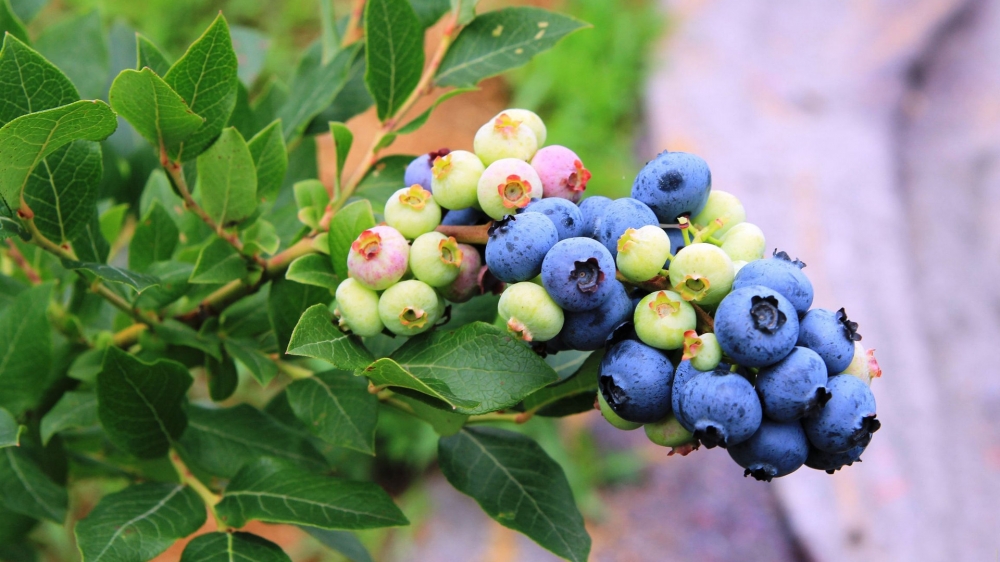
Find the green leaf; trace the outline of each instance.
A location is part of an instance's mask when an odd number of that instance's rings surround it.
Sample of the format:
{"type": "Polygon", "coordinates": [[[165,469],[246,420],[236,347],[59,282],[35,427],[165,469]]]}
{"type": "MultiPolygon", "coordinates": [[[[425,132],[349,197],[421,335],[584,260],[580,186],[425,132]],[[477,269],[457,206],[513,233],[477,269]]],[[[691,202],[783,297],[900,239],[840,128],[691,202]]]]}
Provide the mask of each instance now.
{"type": "Polygon", "coordinates": [[[370,455],[375,455],[375,432],[378,416],[378,399],[368,391],[366,380],[344,371],[327,371],[293,382],[287,389],[287,397],[294,412],[313,434],[328,443],[370,455]]]}
{"type": "Polygon", "coordinates": [[[6,509],[41,519],[48,519],[61,524],[66,520],[68,499],[66,489],[51,481],[22,447],[7,447],[0,450],[0,497],[6,509]]]}
{"type": "Polygon", "coordinates": [[[198,536],[186,546],[179,562],[232,562],[236,560],[245,560],[251,562],[291,562],[290,558],[278,545],[259,536],[243,532],[224,533],[219,531],[198,536]]]}
{"type": "Polygon", "coordinates": [[[30,43],[27,31],[23,23],[18,16],[14,13],[9,0],[3,0],[0,4],[0,32],[8,33],[25,43],[30,43]]]}
{"type": "Polygon", "coordinates": [[[462,30],[446,54],[436,74],[435,83],[439,86],[473,86],[483,79],[527,63],[533,56],[552,47],[562,38],[589,25],[571,17],[532,7],[513,7],[482,14],[462,30]]]}
{"type": "Polygon", "coordinates": [[[105,281],[127,285],[133,288],[140,293],[145,290],[160,283],[158,278],[150,275],[142,274],[125,269],[98,263],[88,263],[64,259],[62,262],[63,267],[76,270],[79,269],[86,270],[96,275],[105,281]]]}
{"type": "Polygon", "coordinates": [[[338,552],[352,562],[373,562],[370,555],[362,543],[353,533],[346,531],[320,529],[313,527],[305,526],[301,526],[302,529],[315,539],[325,546],[338,552]]]}
{"type": "Polygon", "coordinates": [[[339,278],[333,270],[330,259],[326,256],[319,254],[309,254],[293,260],[286,273],[286,278],[299,283],[317,286],[335,290],[339,283],[339,278]]]}
{"type": "Polygon", "coordinates": [[[195,284],[205,284],[224,283],[241,278],[247,274],[246,262],[233,246],[223,239],[216,237],[207,245],[202,248],[189,281],[195,284]]]}
{"type": "Polygon", "coordinates": [[[36,49],[56,66],[64,71],[76,86],[82,96],[89,99],[104,97],[109,73],[109,51],[105,32],[102,27],[100,15],[95,9],[88,13],[67,19],[46,27],[35,42],[36,49]]]}
{"type": "Polygon", "coordinates": [[[346,280],[348,276],[347,265],[347,260],[351,245],[363,231],[372,228],[376,225],[374,214],[370,202],[361,200],[349,204],[341,209],[331,220],[328,239],[332,267],[338,278],[346,280]]]}
{"type": "Polygon", "coordinates": [[[441,471],[455,488],[476,500],[487,514],[501,524],[523,533],[543,547],[568,560],[584,561],[588,558],[591,542],[565,476],[560,466],[547,455],[535,441],[518,433],[490,428],[465,428],[457,434],[439,441],[438,454],[441,471]]]}
{"type": "Polygon", "coordinates": [[[133,562],[152,559],[164,551],[176,541],[197,531],[206,521],[205,505],[194,491],[184,485],[168,483],[144,483],[133,485],[119,492],[105,496],[87,517],[78,522],[74,531],[83,562],[133,562]]]}
{"type": "Polygon", "coordinates": [[[29,23],[35,16],[38,12],[48,4],[49,0],[11,0],[11,5],[15,14],[25,23],[29,23]]]}
{"type": "Polygon", "coordinates": [[[312,119],[331,104],[347,83],[351,67],[360,49],[360,45],[352,45],[337,53],[334,57],[324,64],[321,42],[314,42],[305,52],[289,84],[289,95],[278,115],[283,124],[283,134],[286,142],[290,142],[301,134],[312,119]]]}
{"type": "Polygon", "coordinates": [[[190,109],[206,120],[204,124],[182,144],[178,150],[171,152],[171,157],[176,161],[189,161],[203,152],[223,130],[236,103],[238,76],[237,56],[232,46],[229,29],[225,18],[220,14],[205,32],[167,72],[163,79],[187,102],[190,109]]]}
{"type": "Polygon", "coordinates": [[[479,0],[450,0],[450,3],[452,11],[457,14],[457,23],[463,26],[467,25],[476,18],[475,10],[479,0]]]}
{"type": "Polygon", "coordinates": [[[262,386],[266,386],[278,373],[278,368],[274,361],[260,350],[259,345],[255,340],[244,338],[226,338],[224,342],[224,346],[229,355],[241,363],[262,386]]]}
{"type": "Polygon", "coordinates": [[[53,435],[67,429],[87,428],[99,425],[97,410],[97,397],[94,392],[86,391],[70,391],[65,393],[51,410],[42,418],[40,430],[43,444],[47,444],[53,435]]]}
{"type": "Polygon", "coordinates": [[[43,235],[58,244],[69,242],[86,226],[95,210],[103,171],[101,148],[97,142],[77,141],[60,148],[42,160],[30,174],[23,193],[24,200],[33,211],[36,225],[43,235]]]}
{"type": "Polygon", "coordinates": [[[375,146],[375,151],[380,151],[392,145],[398,136],[398,133],[393,132],[385,134],[378,142],[375,146]]]}
{"type": "Polygon", "coordinates": [[[282,82],[273,76],[265,85],[263,89],[255,98],[251,104],[251,111],[253,119],[253,129],[258,131],[264,129],[271,123],[276,120],[289,95],[288,87],[282,82]]]}
{"type": "Polygon", "coordinates": [[[78,355],[69,368],[67,372],[67,376],[84,382],[92,383],[96,381],[96,377],[102,368],[104,349],[90,349],[78,355]]]}
{"type": "MultiPolygon", "coordinates": [[[[578,411],[586,411],[593,408],[593,401],[597,388],[597,370],[603,355],[603,351],[584,355],[581,361],[577,362],[582,356],[577,356],[565,366],[566,370],[574,370],[576,374],[571,374],[559,383],[543,388],[525,398],[522,404],[524,410],[538,412],[544,416],[546,409],[556,405],[563,401],[570,401],[577,397],[587,397],[580,401],[584,409],[578,411]]],[[[564,355],[565,351],[555,356],[564,355]]]]}
{"type": "Polygon", "coordinates": [[[325,360],[338,369],[353,370],[367,366],[374,359],[357,338],[340,331],[336,325],[332,314],[325,304],[317,304],[305,311],[297,324],[287,347],[286,354],[305,356],[325,360]]]}
{"type": "Polygon", "coordinates": [[[397,132],[400,134],[407,134],[415,132],[427,122],[432,112],[441,104],[451,98],[461,94],[478,91],[477,87],[467,87],[465,88],[457,88],[441,95],[429,108],[405,125],[399,128],[397,132]]]}
{"type": "Polygon", "coordinates": [[[0,408],[0,448],[19,446],[20,442],[20,435],[25,428],[18,423],[10,412],[4,408],[0,408]]]}
{"type": "MultiPolygon", "coordinates": [[[[416,379],[432,387],[443,384],[460,400],[477,404],[471,407],[455,403],[460,413],[479,414],[511,407],[533,392],[556,380],[556,373],[531,349],[494,326],[477,322],[449,332],[432,332],[413,338],[392,354],[391,358],[416,379]]],[[[371,367],[364,373],[372,378],[371,367]]],[[[378,366],[384,359],[372,366],[378,366]]],[[[375,381],[377,385],[386,384],[375,381]]]]}
{"type": "Polygon", "coordinates": [[[207,214],[219,224],[224,225],[240,221],[251,215],[257,207],[257,176],[252,155],[247,144],[240,133],[234,128],[225,128],[215,143],[197,158],[198,177],[196,189],[200,195],[203,207],[207,214]]]}
{"type": "Polygon", "coordinates": [[[270,296],[270,284],[265,284],[260,290],[241,299],[226,308],[220,316],[221,329],[220,334],[226,338],[239,337],[254,337],[272,330],[268,316],[267,303],[270,296]]]}
{"type": "Polygon", "coordinates": [[[274,226],[269,222],[262,218],[258,218],[254,223],[243,232],[242,237],[244,244],[243,251],[244,255],[253,255],[257,253],[262,253],[270,255],[275,254],[280,246],[280,239],[274,226]]]}
{"type": "Polygon", "coordinates": [[[158,285],[143,292],[135,301],[135,306],[140,309],[157,309],[166,306],[187,294],[190,287],[188,281],[193,269],[192,264],[173,261],[158,262],[151,265],[148,270],[148,274],[157,276],[160,281],[158,285]]]}
{"type": "Polygon", "coordinates": [[[216,359],[206,353],[205,358],[205,368],[209,391],[210,398],[216,402],[220,402],[229,398],[237,389],[239,382],[238,373],[234,362],[232,358],[229,354],[223,352],[221,360],[216,359]]]}
{"type": "Polygon", "coordinates": [[[76,140],[100,141],[110,135],[117,126],[116,116],[108,105],[100,101],[80,101],[60,107],[18,117],[0,128],[0,154],[4,155],[3,162],[0,166],[0,195],[12,210],[20,207],[20,196],[34,169],[43,159],[61,147],[76,140]]]}
{"type": "Polygon", "coordinates": [[[275,523],[303,524],[326,529],[363,529],[407,525],[408,521],[391,499],[378,485],[369,482],[353,481],[313,474],[284,462],[269,458],[264,458],[242,468],[229,483],[220,502],[216,507],[217,512],[228,525],[239,528],[251,520],[275,523]]]}
{"type": "Polygon", "coordinates": [[[211,356],[217,360],[221,360],[222,356],[219,341],[212,335],[213,340],[208,336],[201,334],[193,328],[174,319],[167,319],[153,327],[155,333],[167,343],[172,345],[186,347],[199,350],[211,356]]]}
{"type": "Polygon", "coordinates": [[[439,19],[451,9],[449,0],[411,0],[410,2],[421,24],[425,29],[435,24],[439,19]]]}
{"type": "Polygon", "coordinates": [[[239,62],[238,75],[241,82],[249,87],[253,85],[264,66],[268,49],[272,41],[263,33],[255,28],[235,25],[231,28],[232,42],[239,62]]]}
{"type": "Polygon", "coordinates": [[[259,132],[249,141],[248,145],[256,171],[257,185],[256,197],[261,201],[273,201],[277,196],[284,179],[288,164],[288,155],[282,134],[280,121],[273,121],[269,126],[259,132]]]}
{"type": "Polygon", "coordinates": [[[191,110],[183,99],[161,78],[148,67],[140,71],[128,69],[122,71],[113,82],[109,95],[111,107],[131,124],[145,139],[151,143],[157,152],[161,150],[176,151],[180,144],[201,127],[205,120],[191,110]]]}
{"type": "Polygon", "coordinates": [[[52,284],[44,284],[21,292],[7,308],[0,312],[0,355],[3,359],[0,363],[0,406],[17,416],[35,405],[44,393],[46,385],[39,380],[40,376],[48,373],[53,359],[53,347],[51,331],[46,314],[52,292],[52,284]]]}
{"type": "Polygon", "coordinates": [[[341,179],[345,163],[353,143],[353,133],[343,123],[335,122],[330,122],[329,126],[336,153],[336,161],[335,182],[339,189],[341,179]]]}
{"type": "Polygon", "coordinates": [[[13,36],[7,36],[0,51],[0,124],[5,124],[23,115],[69,104],[79,100],[79,94],[68,77],[40,54],[13,36]]]}
{"type": "Polygon", "coordinates": [[[426,395],[445,403],[453,409],[464,412],[475,410],[481,403],[473,399],[461,397],[452,390],[447,383],[437,378],[419,378],[391,358],[381,358],[359,372],[366,376],[376,385],[380,387],[390,387],[414,391],[419,395],[426,395]]]}
{"type": "Polygon", "coordinates": [[[397,393],[393,398],[395,406],[430,425],[438,435],[443,436],[454,435],[464,426],[469,417],[468,415],[455,413],[432,406],[420,400],[397,393]]]}
{"type": "Polygon", "coordinates": [[[100,233],[107,242],[112,243],[118,238],[123,227],[124,220],[129,208],[129,203],[120,203],[107,209],[100,214],[100,233]]]}
{"type": "Polygon", "coordinates": [[[319,179],[307,179],[296,182],[293,186],[294,199],[299,210],[297,215],[300,221],[314,230],[320,230],[320,221],[330,200],[330,196],[324,184],[319,179]]]}
{"type": "Polygon", "coordinates": [[[22,227],[20,221],[8,217],[0,216],[0,241],[15,237],[15,236],[22,237],[26,236],[26,232],[22,227]]]}
{"type": "Polygon", "coordinates": [[[170,213],[163,208],[159,201],[154,201],[149,209],[138,223],[135,229],[129,248],[129,268],[138,271],[144,271],[155,262],[170,261],[179,240],[179,231],[170,213]]]}
{"type": "MultiPolygon", "coordinates": [[[[550,365],[557,374],[559,381],[564,381],[579,371],[593,353],[589,351],[567,350],[558,353],[546,355],[545,359],[546,363],[550,365]]],[[[596,365],[592,365],[595,370],[596,374],[596,365]]]]}
{"type": "Polygon", "coordinates": [[[279,350],[288,349],[291,340],[305,311],[316,304],[329,304],[333,298],[328,289],[301,284],[287,279],[279,278],[272,282],[267,305],[268,315],[277,340],[279,350]]]}
{"type": "Polygon", "coordinates": [[[497,311],[500,295],[496,295],[488,292],[487,294],[478,296],[464,303],[455,303],[451,304],[451,319],[443,328],[449,330],[453,330],[474,322],[484,322],[492,324],[498,316],[497,311]]]}
{"type": "Polygon", "coordinates": [[[180,441],[185,457],[196,466],[217,477],[231,478],[246,464],[263,457],[274,457],[313,471],[322,471],[326,466],[324,458],[304,436],[294,433],[263,412],[249,405],[243,404],[230,408],[221,409],[192,406],[187,407],[188,427],[180,441]]]}
{"type": "Polygon", "coordinates": [[[249,104],[249,93],[242,82],[237,82],[237,99],[233,110],[227,123],[227,127],[234,127],[246,139],[252,137],[256,130],[253,125],[254,121],[253,114],[249,104]]]}
{"type": "Polygon", "coordinates": [[[179,363],[167,360],[146,363],[113,346],[106,351],[102,370],[97,376],[98,414],[109,440],[119,448],[140,458],[155,458],[165,455],[172,441],[180,437],[188,423],[181,405],[193,381],[186,368],[179,363]]]}
{"type": "Polygon", "coordinates": [[[137,66],[137,70],[148,68],[161,77],[165,75],[169,71],[171,64],[168,59],[157,46],[142,34],[136,33],[137,66]]]}
{"type": "Polygon", "coordinates": [[[87,263],[104,263],[107,259],[109,254],[110,248],[108,241],[102,235],[100,226],[100,218],[95,208],[89,221],[74,238],[71,243],[74,251],[80,261],[87,263]]]}
{"type": "Polygon", "coordinates": [[[393,155],[382,158],[373,166],[371,170],[359,184],[356,190],[356,195],[369,200],[375,212],[381,214],[385,204],[389,197],[404,184],[404,176],[406,167],[416,157],[405,155],[393,155]]]}
{"type": "Polygon", "coordinates": [[[329,122],[346,122],[352,118],[364,112],[374,104],[365,84],[365,77],[366,65],[364,56],[358,56],[350,68],[346,84],[334,100],[332,104],[322,111],[308,126],[305,134],[321,134],[325,132],[329,122]]]}
{"type": "Polygon", "coordinates": [[[366,43],[366,70],[365,81],[369,91],[376,102],[378,120],[383,121],[394,116],[419,83],[424,64],[423,26],[407,0],[370,0],[366,3],[364,20],[366,43]]]}

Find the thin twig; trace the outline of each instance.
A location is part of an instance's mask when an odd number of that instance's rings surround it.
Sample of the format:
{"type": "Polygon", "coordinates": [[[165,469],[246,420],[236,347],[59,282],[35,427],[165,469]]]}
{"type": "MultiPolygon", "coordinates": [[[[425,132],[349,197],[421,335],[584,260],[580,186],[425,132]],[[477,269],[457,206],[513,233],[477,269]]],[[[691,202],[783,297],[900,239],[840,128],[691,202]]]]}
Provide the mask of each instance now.
{"type": "Polygon", "coordinates": [[[341,44],[342,47],[346,47],[355,42],[363,37],[364,33],[363,29],[361,25],[361,20],[365,10],[365,0],[354,0],[341,44]]]}
{"type": "Polygon", "coordinates": [[[40,275],[31,265],[17,247],[13,240],[7,238],[8,254],[18,268],[23,272],[32,285],[39,285],[42,281],[40,275]]]}
{"type": "Polygon", "coordinates": [[[135,323],[115,333],[112,338],[112,341],[115,346],[126,349],[138,342],[139,336],[149,328],[145,323],[135,323]]]}
{"type": "Polygon", "coordinates": [[[177,452],[172,448],[169,453],[169,458],[177,473],[182,483],[187,485],[198,494],[216,521],[217,530],[220,532],[229,532],[231,529],[218,514],[216,510],[216,506],[221,500],[221,496],[213,492],[206,486],[190,471],[177,452]]]}
{"type": "Polygon", "coordinates": [[[454,237],[458,243],[486,245],[489,237],[488,232],[492,223],[488,223],[483,225],[469,226],[461,226],[443,225],[436,228],[437,231],[448,236],[454,237]]]}

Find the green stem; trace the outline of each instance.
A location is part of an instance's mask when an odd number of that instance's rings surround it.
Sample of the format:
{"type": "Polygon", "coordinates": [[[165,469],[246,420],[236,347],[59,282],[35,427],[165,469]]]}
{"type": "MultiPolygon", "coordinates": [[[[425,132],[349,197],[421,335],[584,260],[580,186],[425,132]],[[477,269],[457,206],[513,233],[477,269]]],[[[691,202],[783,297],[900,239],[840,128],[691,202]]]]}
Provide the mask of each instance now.
{"type": "Polygon", "coordinates": [[[277,366],[279,371],[294,380],[306,379],[314,375],[313,371],[286,361],[275,359],[275,363],[277,366]]]}
{"type": "Polygon", "coordinates": [[[467,425],[496,422],[500,421],[518,423],[518,424],[523,423],[529,419],[524,416],[525,413],[508,413],[492,412],[490,413],[470,416],[466,422],[467,425]]]}
{"type": "Polygon", "coordinates": [[[229,526],[225,524],[218,514],[215,508],[217,504],[221,501],[221,496],[213,492],[206,486],[190,471],[174,448],[169,451],[169,456],[171,463],[174,467],[182,483],[191,487],[200,497],[215,520],[218,532],[227,532],[232,530],[229,526]]]}

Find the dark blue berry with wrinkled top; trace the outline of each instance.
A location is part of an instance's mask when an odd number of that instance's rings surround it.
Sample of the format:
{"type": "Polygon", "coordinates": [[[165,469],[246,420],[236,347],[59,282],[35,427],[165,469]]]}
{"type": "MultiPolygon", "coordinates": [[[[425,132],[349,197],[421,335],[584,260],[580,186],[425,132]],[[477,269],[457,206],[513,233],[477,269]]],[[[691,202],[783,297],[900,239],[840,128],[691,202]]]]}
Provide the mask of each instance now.
{"type": "Polygon", "coordinates": [[[732,459],[746,470],[744,476],[752,476],[759,481],[770,481],[774,478],[788,475],[802,466],[806,461],[809,451],[809,444],[799,421],[783,422],[763,420],[756,432],[747,440],[729,447],[728,451],[732,459]]]}
{"type": "Polygon", "coordinates": [[[558,240],[558,233],[549,218],[539,213],[525,213],[517,216],[510,215],[494,223],[489,230],[489,238],[486,246],[485,257],[488,268],[500,280],[509,283],[527,281],[537,276],[541,271],[542,263],[547,253],[558,240]]]}
{"type": "Polygon", "coordinates": [[[760,369],[756,379],[756,390],[760,398],[765,416],[773,420],[783,422],[793,421],[817,411],[823,407],[829,399],[830,395],[826,388],[827,370],[823,360],[813,351],[804,347],[795,347],[785,358],[774,364],[760,369]]]}
{"type": "MultiPolygon", "coordinates": [[[[672,409],[675,415],[682,426],[690,432],[694,432],[694,424],[683,417],[683,409],[680,403],[683,396],[683,389],[686,384],[696,376],[710,371],[701,371],[693,367],[689,360],[683,360],[676,366],[672,389],[672,409]]],[[[728,371],[728,365],[720,364],[716,370],[728,371]]]]}
{"type": "Polygon", "coordinates": [[[858,446],[867,446],[873,433],[882,426],[876,418],[876,406],[874,397],[868,385],[860,379],[848,374],[841,374],[829,378],[826,385],[832,396],[824,408],[814,416],[803,418],[802,423],[811,444],[816,448],[829,453],[845,452],[858,446]]]}
{"type": "Polygon", "coordinates": [[[759,285],[767,287],[779,293],[790,301],[799,315],[805,314],[808,310],[812,303],[814,294],[813,286],[807,276],[803,273],[804,263],[798,260],[793,260],[784,252],[775,251],[774,255],[770,258],[751,261],[738,271],[734,279],[733,290],[751,286],[759,285]]]}
{"type": "Polygon", "coordinates": [[[762,416],[761,406],[752,386],[743,376],[723,370],[717,370],[696,375],[681,387],[681,396],[678,403],[680,408],[677,418],[683,425],[690,424],[694,437],[708,448],[719,446],[726,448],[749,439],[761,424],[762,416]]]}
{"type": "Polygon", "coordinates": [[[578,312],[595,309],[603,303],[611,293],[615,279],[616,269],[614,260],[604,246],[590,238],[571,238],[560,241],[552,246],[544,258],[541,270],[543,284],[551,297],[564,310],[578,312]]]}
{"type": "Polygon", "coordinates": [[[610,294],[601,305],[592,310],[577,312],[565,312],[563,329],[558,336],[568,348],[586,351],[599,349],[604,346],[609,338],[617,328],[632,318],[634,308],[625,288],[619,281],[613,279],[610,294]]]}
{"type": "Polygon", "coordinates": [[[560,240],[583,236],[584,228],[584,221],[582,213],[577,205],[566,199],[555,197],[533,200],[525,207],[524,212],[539,212],[549,217],[557,228],[560,240]]]}
{"type": "Polygon", "coordinates": [[[646,204],[654,211],[661,222],[668,223],[677,223],[678,217],[685,214],[696,215],[704,208],[711,190],[711,173],[707,164],[701,157],[689,153],[664,151],[646,164],[636,177],[632,189],[632,197],[646,204]]]}
{"type": "Polygon", "coordinates": [[[659,221],[654,213],[644,203],[632,198],[623,198],[614,201],[610,204],[604,214],[598,221],[593,237],[607,248],[613,258],[617,256],[617,246],[619,238],[630,228],[638,229],[648,225],[658,225],[659,221]]]}
{"type": "Polygon", "coordinates": [[[861,456],[867,446],[859,445],[847,451],[838,453],[829,453],[811,446],[805,464],[805,465],[813,469],[826,471],[829,475],[846,466],[850,466],[855,462],[861,462],[861,456]]]}
{"type": "Polygon", "coordinates": [[[853,358],[855,349],[854,341],[860,341],[861,337],[857,332],[857,324],[848,320],[845,310],[842,308],[835,312],[824,309],[812,309],[800,320],[798,344],[813,350],[820,356],[826,365],[829,375],[835,375],[844,372],[850,364],[853,358]]]}
{"type": "Polygon", "coordinates": [[[598,374],[599,389],[608,404],[621,419],[638,423],[649,423],[659,421],[671,412],[671,386],[674,368],[668,358],[660,351],[635,340],[630,339],[621,341],[611,346],[600,364],[598,374]]]}
{"type": "Polygon", "coordinates": [[[772,364],[784,358],[795,347],[799,331],[797,314],[791,303],[776,291],[763,286],[750,286],[733,291],[722,300],[716,311],[714,327],[718,342],[724,353],[741,365],[749,367],[760,367],[772,364]]]}

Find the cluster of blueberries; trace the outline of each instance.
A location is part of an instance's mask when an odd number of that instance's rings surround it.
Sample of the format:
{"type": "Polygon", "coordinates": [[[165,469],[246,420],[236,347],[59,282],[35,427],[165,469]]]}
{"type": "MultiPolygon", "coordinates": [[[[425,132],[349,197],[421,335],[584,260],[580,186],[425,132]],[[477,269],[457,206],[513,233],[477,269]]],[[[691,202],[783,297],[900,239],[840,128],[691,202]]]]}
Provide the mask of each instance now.
{"type": "Polygon", "coordinates": [[[711,189],[711,174],[703,158],[683,152],[662,152],[635,177],[631,197],[614,200],[598,196],[580,200],[590,175],[576,154],[563,146],[544,146],[545,124],[531,111],[514,109],[501,112],[476,133],[473,152],[443,150],[416,158],[406,171],[406,185],[385,206],[385,224],[364,232],[353,245],[347,264],[352,279],[337,288],[338,311],[343,326],[362,336],[386,330],[409,336],[431,328],[444,312],[444,301],[462,302],[482,293],[488,277],[503,282],[497,315],[510,334],[542,352],[607,349],[599,369],[598,407],[613,426],[627,430],[643,427],[650,440],[685,455],[700,445],[724,447],[749,476],[768,481],[806,466],[831,472],[857,461],[879,425],[869,382],[881,374],[873,353],[860,345],[856,326],[843,312],[812,307],[813,289],[799,262],[778,251],[766,258],[764,232],[746,219],[744,205],[730,193],[711,189]],[[435,231],[439,225],[466,226],[490,224],[484,252],[435,231]]]}

